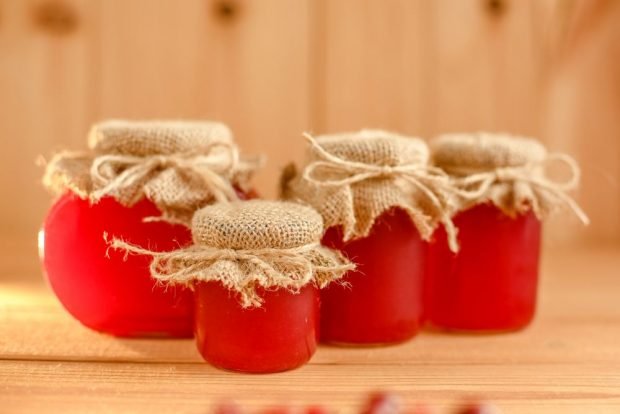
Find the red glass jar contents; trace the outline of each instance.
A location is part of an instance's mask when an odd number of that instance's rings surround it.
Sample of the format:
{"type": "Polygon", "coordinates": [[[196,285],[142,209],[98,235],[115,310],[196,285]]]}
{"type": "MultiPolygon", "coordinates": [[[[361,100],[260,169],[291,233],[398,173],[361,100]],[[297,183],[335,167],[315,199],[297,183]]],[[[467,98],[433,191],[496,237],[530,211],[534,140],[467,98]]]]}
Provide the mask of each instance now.
{"type": "Polygon", "coordinates": [[[240,305],[238,296],[228,290],[218,282],[201,282],[195,288],[196,307],[195,312],[195,335],[199,350],[202,356],[213,365],[225,369],[252,373],[275,372],[290,370],[300,366],[309,361],[316,349],[318,337],[319,315],[319,296],[318,289],[310,284],[296,294],[283,289],[271,291],[260,289],[257,293],[265,300],[261,307],[244,308],[240,305]]]}
{"type": "Polygon", "coordinates": [[[111,251],[103,237],[104,233],[159,251],[170,250],[192,243],[189,228],[164,222],[144,222],[144,218],[161,214],[151,201],[145,199],[130,208],[125,207],[109,196],[94,205],[69,193],[60,198],[51,209],[43,225],[43,262],[47,278],[56,295],[67,310],[85,325],[95,330],[119,336],[159,336],[188,337],[192,335],[192,295],[190,290],[180,287],[157,286],[149,272],[147,258],[133,255],[125,258],[123,252],[111,251]]]}
{"type": "MultiPolygon", "coordinates": [[[[91,153],[64,153],[57,155],[47,167],[44,183],[54,192],[61,195],[51,208],[44,222],[40,237],[42,257],[46,277],[60,301],[73,316],[85,325],[98,331],[120,336],[192,337],[193,331],[193,294],[189,289],[179,286],[163,286],[151,277],[148,258],[128,255],[109,248],[108,240],[115,238],[155,251],[170,251],[191,244],[191,233],[187,226],[150,218],[162,216],[162,212],[176,219],[192,214],[197,205],[212,202],[211,183],[196,179],[212,161],[210,149],[222,147],[218,157],[233,145],[229,129],[218,123],[140,122],[109,121],[93,126],[90,136],[91,153]],[[191,157],[182,155],[191,150],[191,157]]],[[[224,188],[225,180],[218,181],[216,190],[228,194],[235,191],[230,183],[224,188]]]]}
{"type": "Polygon", "coordinates": [[[428,286],[426,303],[428,324],[442,329],[485,332],[518,330],[528,325],[535,315],[542,220],[561,205],[567,206],[586,223],[588,218],[564,192],[577,186],[579,174],[576,162],[564,154],[548,154],[544,146],[533,139],[496,134],[476,133],[472,134],[453,134],[441,136],[431,142],[433,163],[451,175],[455,197],[455,215],[453,221],[457,228],[460,251],[452,253],[447,249],[444,229],[438,230],[430,247],[428,286]],[[551,162],[558,162],[569,168],[572,177],[566,182],[557,182],[547,176],[546,169],[551,162]]]}
{"type": "Polygon", "coordinates": [[[541,223],[531,211],[516,217],[510,217],[491,204],[481,204],[455,215],[454,222],[459,230],[458,236],[460,249],[457,254],[449,250],[444,228],[439,229],[430,245],[427,308],[426,312],[428,323],[432,326],[455,330],[503,331],[520,329],[528,325],[534,316],[536,303],[541,232],[541,223]]]}
{"type": "Polygon", "coordinates": [[[288,198],[302,200],[320,212],[328,229],[321,241],[324,245],[338,250],[357,265],[357,269],[346,274],[343,285],[332,285],[321,291],[321,342],[336,344],[378,345],[402,342],[414,336],[422,323],[425,264],[427,241],[438,222],[445,217],[442,199],[438,192],[440,183],[443,187],[448,185],[447,177],[428,167],[428,148],[423,140],[377,130],[363,130],[359,132],[312,137],[305,135],[311,146],[305,166],[300,174],[289,168],[282,177],[283,195],[288,198]]]}
{"type": "Polygon", "coordinates": [[[381,215],[376,221],[368,237],[343,242],[341,227],[329,228],[323,239],[323,244],[342,251],[347,257],[356,262],[357,269],[347,274],[345,278],[347,285],[333,284],[324,289],[321,293],[322,318],[321,323],[321,340],[325,342],[341,343],[375,344],[401,342],[414,336],[418,331],[422,322],[423,282],[427,244],[421,238],[417,229],[403,210],[396,208],[381,215]]]}

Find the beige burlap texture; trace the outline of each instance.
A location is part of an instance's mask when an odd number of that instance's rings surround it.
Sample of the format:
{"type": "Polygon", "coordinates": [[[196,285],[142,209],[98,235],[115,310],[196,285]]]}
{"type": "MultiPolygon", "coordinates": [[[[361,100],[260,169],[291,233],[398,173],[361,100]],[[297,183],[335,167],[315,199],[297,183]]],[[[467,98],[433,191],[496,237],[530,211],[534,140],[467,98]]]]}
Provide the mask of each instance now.
{"type": "Polygon", "coordinates": [[[539,219],[543,219],[559,208],[566,207],[575,213],[584,224],[588,224],[588,218],[574,200],[565,193],[577,187],[580,177],[580,170],[574,159],[564,154],[550,154],[542,144],[532,139],[504,134],[474,133],[476,134],[452,134],[440,136],[431,141],[432,159],[433,164],[447,172],[451,176],[458,202],[456,211],[464,210],[481,203],[491,202],[509,216],[515,216],[532,210],[539,219]],[[556,181],[548,177],[546,170],[554,163],[567,167],[570,175],[566,181],[556,181]]]}
{"type": "Polygon", "coordinates": [[[213,122],[156,121],[133,122],[114,120],[93,125],[89,135],[89,152],[59,153],[48,163],[43,181],[45,186],[58,195],[68,190],[83,198],[88,198],[94,203],[107,196],[113,197],[122,205],[131,206],[145,197],[153,201],[162,212],[164,219],[188,224],[194,211],[213,202],[238,200],[232,182],[243,188],[247,187],[246,182],[258,165],[258,161],[241,159],[229,129],[224,124],[213,122]]]}
{"type": "Polygon", "coordinates": [[[152,256],[151,273],[158,282],[188,285],[201,281],[219,282],[227,288],[238,293],[243,307],[261,306],[262,300],[256,289],[284,289],[294,292],[311,283],[322,288],[356,267],[338,252],[320,245],[319,241],[323,233],[323,223],[320,215],[312,208],[294,203],[256,200],[210,205],[196,212],[192,222],[192,231],[195,244],[188,248],[170,252],[154,252],[114,239],[109,242],[111,247],[121,249],[127,252],[152,256]]]}
{"type": "Polygon", "coordinates": [[[339,134],[314,137],[304,134],[310,146],[307,163],[300,174],[288,167],[283,174],[282,187],[283,198],[309,204],[321,213],[326,227],[342,226],[344,240],[356,239],[368,236],[376,219],[385,212],[395,207],[403,209],[409,216],[423,238],[428,240],[439,222],[444,223],[447,228],[452,249],[457,251],[456,232],[449,216],[451,197],[452,192],[448,176],[441,171],[427,165],[429,154],[427,146],[422,140],[378,130],[363,130],[356,133],[339,134]]]}

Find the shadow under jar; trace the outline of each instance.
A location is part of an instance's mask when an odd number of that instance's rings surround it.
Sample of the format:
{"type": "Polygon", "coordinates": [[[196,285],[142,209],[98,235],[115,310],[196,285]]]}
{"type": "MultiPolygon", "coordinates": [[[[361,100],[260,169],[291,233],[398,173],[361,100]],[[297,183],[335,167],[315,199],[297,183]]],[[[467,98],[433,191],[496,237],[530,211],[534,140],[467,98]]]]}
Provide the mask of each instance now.
{"type": "MultiPolygon", "coordinates": [[[[227,146],[232,143],[231,134],[225,126],[215,123],[144,122],[138,123],[110,121],[96,125],[91,131],[90,142],[92,153],[60,154],[47,166],[45,184],[56,193],[63,193],[50,209],[43,225],[40,237],[42,260],[46,276],[55,294],[66,309],[85,326],[98,331],[124,337],[191,337],[193,332],[193,298],[190,290],[182,286],[163,286],[150,277],[147,257],[131,256],[109,249],[108,239],[116,238],[156,251],[168,251],[191,244],[191,232],[187,226],[162,220],[162,212],[188,223],[195,205],[206,204],[215,201],[207,183],[182,178],[193,176],[192,163],[207,162],[212,155],[213,144],[222,143],[227,146]],[[175,156],[188,151],[194,152],[194,158],[186,158],[186,165],[173,167],[175,156]],[[100,175],[94,179],[93,165],[99,162],[100,175]],[[168,195],[177,193],[173,201],[168,195]]],[[[234,192],[233,185],[229,183],[230,191],[234,192]]]]}
{"type": "Polygon", "coordinates": [[[422,325],[424,276],[426,268],[427,243],[423,240],[429,237],[442,205],[433,205],[427,194],[419,189],[420,184],[431,194],[437,192],[426,168],[428,158],[428,149],[423,141],[382,131],[365,130],[357,133],[309,137],[312,146],[303,173],[284,183],[284,195],[288,198],[302,200],[317,209],[323,216],[327,230],[322,240],[324,245],[339,250],[357,265],[357,270],[348,272],[344,279],[345,284],[332,284],[321,292],[321,342],[345,345],[376,345],[398,343],[414,337],[422,325]]]}
{"type": "MultiPolygon", "coordinates": [[[[426,319],[430,326],[444,330],[490,332],[513,331],[526,327],[534,317],[536,306],[542,223],[538,217],[543,217],[568,199],[563,194],[564,188],[545,177],[544,167],[551,159],[545,148],[536,141],[524,138],[480,133],[468,135],[444,135],[431,142],[433,162],[453,176],[456,187],[460,192],[460,207],[452,220],[458,230],[459,251],[455,253],[449,250],[444,227],[439,228],[430,243],[426,295],[426,319]]],[[[575,176],[574,164],[568,162],[575,176]]]]}

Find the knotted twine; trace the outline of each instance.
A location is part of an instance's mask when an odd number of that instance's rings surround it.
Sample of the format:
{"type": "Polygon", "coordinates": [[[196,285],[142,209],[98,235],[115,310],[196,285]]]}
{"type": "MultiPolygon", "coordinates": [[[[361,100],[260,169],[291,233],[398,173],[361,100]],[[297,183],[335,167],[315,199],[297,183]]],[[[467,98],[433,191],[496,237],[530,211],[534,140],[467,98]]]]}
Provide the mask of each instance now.
{"type": "Polygon", "coordinates": [[[311,208],[293,203],[258,200],[246,201],[211,205],[196,212],[192,222],[193,246],[170,252],[155,252],[115,239],[109,241],[110,247],[132,253],[151,256],[153,260],[150,266],[151,275],[159,282],[191,286],[197,282],[218,282],[228,289],[237,292],[244,308],[261,306],[263,300],[257,292],[257,288],[270,289],[284,289],[296,293],[307,284],[314,284],[321,288],[343,277],[345,273],[356,267],[338,252],[320,245],[319,240],[323,233],[323,223],[320,215],[311,208]]]}
{"type": "Polygon", "coordinates": [[[283,197],[307,203],[317,209],[323,217],[326,227],[342,226],[344,241],[368,236],[375,221],[381,214],[395,207],[403,209],[409,216],[423,239],[429,239],[438,223],[443,223],[447,229],[451,249],[457,251],[456,230],[449,216],[452,188],[447,175],[437,168],[428,166],[428,148],[422,140],[376,130],[364,130],[357,133],[326,135],[315,138],[308,134],[303,134],[311,147],[308,161],[300,175],[288,169],[283,179],[283,197]]]}
{"type": "Polygon", "coordinates": [[[543,219],[563,205],[570,210],[585,224],[589,223],[588,217],[577,204],[566,192],[577,188],[580,178],[580,170],[575,160],[566,154],[548,153],[544,146],[535,140],[526,138],[499,134],[478,133],[476,134],[451,134],[438,137],[431,142],[433,163],[451,175],[458,201],[457,211],[461,211],[481,203],[490,202],[511,217],[533,211],[538,219],[543,219]],[[545,172],[554,163],[566,166],[570,174],[566,181],[552,180],[545,172]]]}
{"type": "Polygon", "coordinates": [[[154,121],[139,122],[117,121],[107,121],[93,126],[89,135],[90,152],[63,152],[55,155],[47,165],[43,181],[45,186],[58,195],[69,189],[80,197],[95,203],[107,196],[113,197],[124,206],[130,207],[145,197],[153,201],[163,214],[163,219],[175,222],[189,223],[195,210],[209,203],[234,200],[238,198],[232,183],[238,183],[241,188],[258,165],[257,161],[241,159],[229,129],[224,124],[209,122],[154,121]]]}

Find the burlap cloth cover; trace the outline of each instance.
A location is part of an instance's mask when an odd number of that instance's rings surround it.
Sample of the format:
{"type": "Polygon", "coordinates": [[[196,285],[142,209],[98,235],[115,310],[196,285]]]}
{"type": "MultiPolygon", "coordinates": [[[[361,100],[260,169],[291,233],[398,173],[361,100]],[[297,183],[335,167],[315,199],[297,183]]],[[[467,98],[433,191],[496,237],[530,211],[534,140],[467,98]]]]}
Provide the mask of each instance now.
{"type": "Polygon", "coordinates": [[[467,209],[476,204],[491,202],[509,216],[514,216],[533,210],[539,219],[543,219],[559,207],[566,206],[576,214],[580,220],[587,224],[588,218],[574,201],[565,192],[574,189],[579,183],[580,171],[575,161],[565,154],[549,154],[542,144],[532,139],[502,134],[474,133],[476,134],[452,134],[440,136],[431,141],[432,159],[433,164],[447,172],[451,176],[458,202],[456,211],[467,209]],[[564,182],[555,181],[547,176],[546,169],[553,163],[563,164],[569,169],[570,177],[564,182]]]}
{"type": "Polygon", "coordinates": [[[136,122],[113,120],[93,125],[89,135],[90,152],[66,152],[58,154],[48,163],[43,181],[45,186],[58,195],[70,190],[79,196],[94,203],[107,196],[113,197],[124,206],[132,206],[144,197],[153,201],[162,212],[164,219],[189,223],[195,210],[214,201],[228,201],[238,199],[231,182],[244,188],[251,173],[257,166],[257,162],[241,160],[230,130],[224,124],[212,122],[154,121],[136,122]]]}
{"type": "Polygon", "coordinates": [[[304,134],[311,146],[303,172],[297,173],[291,165],[285,170],[281,184],[283,198],[309,204],[321,213],[326,227],[342,226],[344,240],[356,239],[368,236],[375,221],[381,214],[394,207],[405,210],[424,239],[428,239],[439,222],[444,222],[451,235],[452,247],[456,250],[455,231],[448,214],[451,197],[448,177],[439,170],[428,166],[429,151],[424,141],[379,130],[363,130],[356,133],[337,134],[314,137],[304,134]]]}
{"type": "Polygon", "coordinates": [[[243,307],[261,306],[262,300],[256,288],[272,289],[281,288],[294,292],[311,283],[321,288],[338,279],[355,267],[338,252],[321,246],[319,242],[323,232],[323,223],[320,215],[312,208],[294,203],[259,200],[237,202],[215,204],[197,211],[192,219],[193,246],[172,252],[154,252],[129,244],[117,239],[110,241],[110,246],[134,253],[152,256],[151,275],[160,282],[188,285],[198,281],[218,281],[228,289],[238,292],[243,307]]]}

